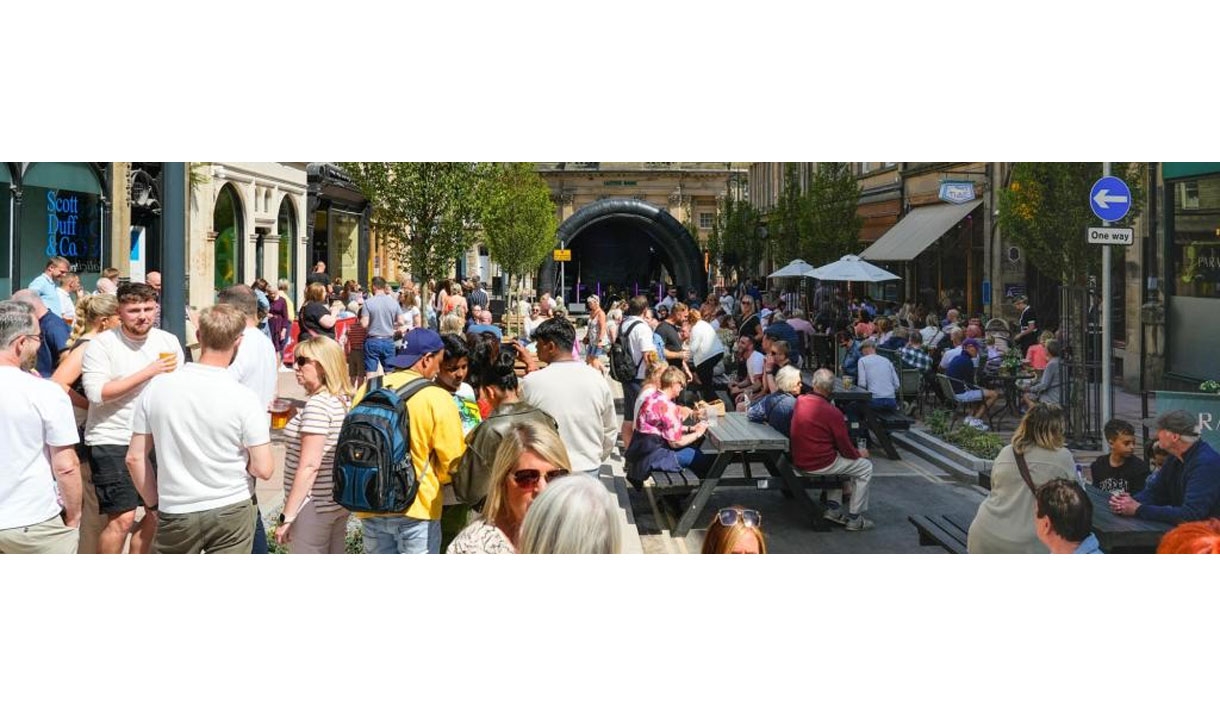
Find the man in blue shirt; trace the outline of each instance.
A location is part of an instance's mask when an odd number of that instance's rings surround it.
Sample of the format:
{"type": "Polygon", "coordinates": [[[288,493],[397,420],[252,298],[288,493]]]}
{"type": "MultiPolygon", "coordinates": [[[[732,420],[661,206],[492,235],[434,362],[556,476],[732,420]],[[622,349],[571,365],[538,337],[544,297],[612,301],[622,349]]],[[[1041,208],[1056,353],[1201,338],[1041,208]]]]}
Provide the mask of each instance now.
{"type": "Polygon", "coordinates": [[[51,311],[31,288],[13,293],[12,299],[30,305],[39,324],[41,332],[41,341],[37,354],[36,369],[43,378],[51,378],[59,362],[62,353],[67,350],[70,337],[70,330],[63,319],[51,311]]]}
{"type": "Polygon", "coordinates": [[[1087,494],[1077,481],[1059,478],[1039,486],[1035,494],[1035,532],[1038,539],[1054,554],[1102,554],[1098,540],[1091,531],[1093,508],[1087,494]]]}
{"type": "Polygon", "coordinates": [[[978,339],[970,338],[963,341],[961,352],[948,363],[946,373],[950,380],[956,399],[959,403],[977,403],[977,408],[964,420],[968,425],[985,432],[988,428],[983,420],[998,397],[998,393],[993,390],[977,387],[975,376],[975,360],[982,347],[978,339]]]}
{"type": "Polygon", "coordinates": [[[71,270],[68,260],[60,256],[56,256],[48,261],[43,273],[31,281],[28,288],[40,298],[46,309],[58,317],[62,317],[62,309],[57,289],[57,283],[59,278],[71,270]]]}
{"type": "Polygon", "coordinates": [[[1112,497],[1110,501],[1111,510],[1122,515],[1175,524],[1220,516],[1220,455],[1199,437],[1199,421],[1196,415],[1184,410],[1173,410],[1143,424],[1157,430],[1157,442],[1170,456],[1159,472],[1148,479],[1143,490],[1132,496],[1124,492],[1112,497]]]}

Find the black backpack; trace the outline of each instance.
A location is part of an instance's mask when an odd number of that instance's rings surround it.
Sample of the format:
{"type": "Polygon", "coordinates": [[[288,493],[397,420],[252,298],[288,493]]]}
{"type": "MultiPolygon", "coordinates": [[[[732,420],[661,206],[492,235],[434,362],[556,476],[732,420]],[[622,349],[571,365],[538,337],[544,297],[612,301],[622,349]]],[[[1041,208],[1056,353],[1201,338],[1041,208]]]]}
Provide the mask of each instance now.
{"type": "Polygon", "coordinates": [[[370,380],[364,399],[349,411],[343,422],[335,451],[333,475],[333,494],[335,502],[352,511],[403,514],[414,502],[419,486],[413,463],[410,446],[410,423],[407,402],[418,392],[429,387],[441,388],[426,378],[418,378],[397,389],[383,387],[381,375],[370,380]]]}
{"type": "Polygon", "coordinates": [[[621,383],[633,382],[636,378],[640,361],[632,361],[628,341],[628,337],[634,328],[644,322],[640,319],[628,326],[626,330],[621,331],[617,339],[611,344],[609,352],[609,364],[611,377],[621,383]]]}

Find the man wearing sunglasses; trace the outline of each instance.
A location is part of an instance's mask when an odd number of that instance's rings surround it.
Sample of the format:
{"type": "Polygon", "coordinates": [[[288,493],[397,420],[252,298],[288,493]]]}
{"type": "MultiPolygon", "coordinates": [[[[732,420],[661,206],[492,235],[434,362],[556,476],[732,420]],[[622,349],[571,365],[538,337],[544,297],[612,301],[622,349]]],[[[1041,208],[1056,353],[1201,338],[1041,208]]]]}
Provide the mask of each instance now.
{"type": "MultiPolygon", "coordinates": [[[[406,406],[410,423],[410,449],[419,485],[417,496],[406,512],[400,515],[357,513],[363,524],[365,553],[439,554],[441,545],[441,521],[443,501],[441,485],[450,483],[450,469],[462,455],[465,445],[460,415],[450,394],[442,389],[425,388],[413,396],[406,406]]],[[[437,332],[424,328],[414,328],[407,333],[405,349],[386,362],[397,371],[385,376],[382,386],[397,390],[419,377],[435,380],[445,356],[444,344],[437,332]]],[[[365,395],[367,382],[357,390],[353,404],[358,404],[365,395]]]]}
{"type": "Polygon", "coordinates": [[[0,471],[0,553],[76,553],[82,500],[82,482],[75,446],[79,440],[71,405],[64,391],[57,384],[30,374],[41,341],[38,323],[29,304],[0,300],[0,389],[5,397],[0,402],[0,450],[7,468],[0,471]]]}
{"type": "Polygon", "coordinates": [[[825,513],[825,519],[845,526],[848,531],[859,531],[873,528],[874,522],[861,515],[868,507],[869,485],[873,471],[867,450],[857,450],[847,431],[844,415],[829,399],[833,391],[834,375],[829,370],[819,369],[813,374],[813,394],[799,396],[794,407],[791,424],[791,450],[793,463],[798,471],[812,475],[831,475],[844,474],[850,477],[852,489],[850,507],[846,515],[836,502],[825,513]]]}

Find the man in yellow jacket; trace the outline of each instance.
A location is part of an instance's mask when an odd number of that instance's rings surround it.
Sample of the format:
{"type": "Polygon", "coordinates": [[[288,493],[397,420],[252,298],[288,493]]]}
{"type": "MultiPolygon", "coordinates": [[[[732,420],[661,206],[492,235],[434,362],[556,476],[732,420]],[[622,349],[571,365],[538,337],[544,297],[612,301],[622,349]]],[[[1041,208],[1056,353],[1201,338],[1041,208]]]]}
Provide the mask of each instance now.
{"type": "MultiPolygon", "coordinates": [[[[365,553],[398,553],[405,554],[440,553],[442,498],[441,485],[450,483],[450,466],[455,467],[465,448],[460,416],[451,396],[444,390],[424,389],[413,396],[407,404],[410,426],[410,449],[419,485],[416,499],[403,515],[356,513],[362,520],[365,553]]],[[[406,349],[386,362],[397,370],[385,376],[382,384],[391,389],[397,389],[418,378],[434,379],[444,359],[444,346],[438,334],[425,328],[415,328],[406,335],[406,349]]],[[[366,382],[356,393],[355,404],[363,399],[367,386],[366,382]]]]}

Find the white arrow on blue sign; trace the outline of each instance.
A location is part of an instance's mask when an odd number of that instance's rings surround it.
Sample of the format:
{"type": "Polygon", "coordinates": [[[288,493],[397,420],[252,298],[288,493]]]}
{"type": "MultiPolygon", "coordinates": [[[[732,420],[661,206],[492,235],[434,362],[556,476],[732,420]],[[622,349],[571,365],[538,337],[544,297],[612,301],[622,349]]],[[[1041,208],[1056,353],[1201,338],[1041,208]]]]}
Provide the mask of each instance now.
{"type": "Polygon", "coordinates": [[[1119,221],[1130,211],[1131,193],[1129,188],[1119,177],[1105,176],[1100,179],[1092,186],[1089,196],[1089,205],[1095,215],[1103,221],[1119,221]]]}

